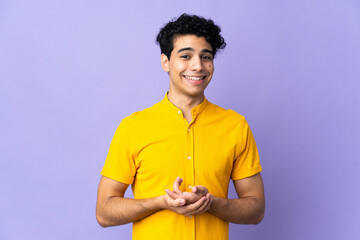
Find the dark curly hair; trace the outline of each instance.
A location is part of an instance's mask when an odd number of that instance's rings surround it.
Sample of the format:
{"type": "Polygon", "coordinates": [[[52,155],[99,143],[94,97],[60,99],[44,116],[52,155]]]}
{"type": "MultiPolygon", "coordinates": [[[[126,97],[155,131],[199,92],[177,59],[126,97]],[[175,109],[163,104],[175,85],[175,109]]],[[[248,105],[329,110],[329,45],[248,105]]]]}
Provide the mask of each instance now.
{"type": "Polygon", "coordinates": [[[202,17],[194,15],[189,15],[185,13],[180,16],[180,17],[169,22],[162,28],[160,30],[159,34],[157,35],[156,42],[160,45],[161,51],[164,54],[170,59],[170,56],[173,49],[173,41],[176,36],[183,35],[193,34],[199,37],[205,37],[206,41],[210,44],[212,48],[213,55],[214,57],[218,49],[224,49],[226,45],[224,38],[220,34],[221,30],[219,26],[215,25],[211,19],[206,19],[202,17]]]}

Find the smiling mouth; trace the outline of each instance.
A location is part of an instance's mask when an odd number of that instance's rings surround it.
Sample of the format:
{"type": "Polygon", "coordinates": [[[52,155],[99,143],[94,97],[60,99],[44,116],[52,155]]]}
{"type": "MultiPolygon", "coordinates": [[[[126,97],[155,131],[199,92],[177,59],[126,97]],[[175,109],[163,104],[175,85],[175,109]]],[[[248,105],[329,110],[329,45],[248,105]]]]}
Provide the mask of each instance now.
{"type": "Polygon", "coordinates": [[[194,81],[198,81],[202,80],[207,76],[191,76],[183,75],[186,79],[194,81]]]}

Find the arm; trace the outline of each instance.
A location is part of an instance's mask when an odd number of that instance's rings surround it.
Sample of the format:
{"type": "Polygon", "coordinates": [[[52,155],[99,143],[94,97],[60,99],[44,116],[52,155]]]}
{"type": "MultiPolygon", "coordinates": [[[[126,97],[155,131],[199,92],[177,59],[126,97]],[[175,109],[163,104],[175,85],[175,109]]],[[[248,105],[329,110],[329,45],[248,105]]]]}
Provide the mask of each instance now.
{"type": "Polygon", "coordinates": [[[256,224],[260,223],[264,216],[265,204],[264,190],[263,183],[260,173],[253,176],[247,178],[234,181],[234,185],[239,199],[229,199],[221,198],[213,196],[213,201],[211,206],[208,212],[226,221],[234,223],[243,224],[256,224]]]}
{"type": "Polygon", "coordinates": [[[173,199],[183,198],[185,201],[185,205],[189,204],[194,203],[200,199],[202,197],[207,196],[211,199],[210,205],[212,201],[212,196],[210,193],[208,196],[208,189],[203,186],[195,186],[193,187],[191,192],[183,192],[178,188],[181,186],[183,179],[179,177],[177,177],[173,185],[173,191],[171,191],[167,189],[165,190],[168,196],[169,196],[173,199]]]}
{"type": "Polygon", "coordinates": [[[128,185],[123,183],[112,180],[103,176],[100,181],[98,191],[98,195],[96,211],[97,222],[103,227],[120,225],[140,220],[158,211],[165,209],[173,211],[179,214],[187,215],[198,214],[206,211],[210,208],[211,200],[210,198],[204,197],[200,198],[197,202],[184,206],[185,202],[184,198],[173,199],[167,194],[153,198],[141,199],[135,199],[123,198],[128,185]]]}
{"type": "Polygon", "coordinates": [[[113,226],[120,225],[136,221],[141,219],[152,214],[157,211],[160,210],[161,200],[159,197],[140,200],[129,199],[124,197],[125,192],[128,187],[128,185],[108,178],[103,176],[100,181],[98,190],[98,194],[96,211],[96,215],[98,223],[103,227],[113,226]]]}

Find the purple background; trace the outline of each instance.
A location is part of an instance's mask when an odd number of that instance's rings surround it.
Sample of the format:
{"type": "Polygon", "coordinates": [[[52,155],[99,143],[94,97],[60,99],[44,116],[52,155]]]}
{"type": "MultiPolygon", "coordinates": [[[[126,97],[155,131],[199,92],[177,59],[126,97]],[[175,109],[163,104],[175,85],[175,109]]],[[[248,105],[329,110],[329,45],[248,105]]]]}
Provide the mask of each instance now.
{"type": "MultiPolygon", "coordinates": [[[[295,240],[312,239],[345,240],[360,239],[359,141],[360,135],[360,5],[359,1],[340,0],[270,1],[265,0],[219,1],[94,1],[0,0],[0,188],[0,239],[131,239],[131,225],[103,229],[96,223],[95,208],[98,181],[112,136],[121,119],[133,112],[150,106],[163,98],[168,86],[168,78],[161,68],[159,47],[154,43],[157,32],[164,23],[184,12],[210,17],[221,26],[228,46],[215,60],[215,74],[206,94],[209,100],[223,107],[233,109],[246,117],[252,128],[260,152],[266,193],[266,215],[262,223],[256,226],[230,225],[230,239],[254,239],[295,240]]],[[[231,183],[230,197],[236,197],[231,183]]]]}

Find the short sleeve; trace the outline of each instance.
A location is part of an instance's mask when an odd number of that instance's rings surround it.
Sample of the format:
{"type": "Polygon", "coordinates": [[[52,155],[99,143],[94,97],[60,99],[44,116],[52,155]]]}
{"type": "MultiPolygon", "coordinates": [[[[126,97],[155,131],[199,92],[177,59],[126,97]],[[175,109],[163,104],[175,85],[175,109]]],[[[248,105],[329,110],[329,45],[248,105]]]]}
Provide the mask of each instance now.
{"type": "Polygon", "coordinates": [[[136,168],[134,158],[133,149],[130,132],[129,126],[125,118],[120,124],[117,129],[115,133],[111,142],[107,157],[103,168],[101,172],[102,175],[109,178],[114,180],[120,182],[127,184],[132,184],[136,173],[136,168]]]}
{"type": "Polygon", "coordinates": [[[238,153],[234,162],[231,176],[232,180],[236,180],[245,178],[256,174],[262,171],[260,163],[259,156],[257,148],[254,137],[248,124],[244,118],[244,123],[240,135],[240,140],[236,149],[238,153]]]}

